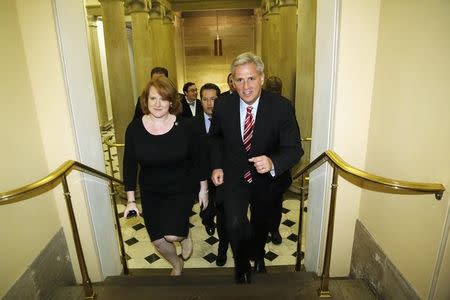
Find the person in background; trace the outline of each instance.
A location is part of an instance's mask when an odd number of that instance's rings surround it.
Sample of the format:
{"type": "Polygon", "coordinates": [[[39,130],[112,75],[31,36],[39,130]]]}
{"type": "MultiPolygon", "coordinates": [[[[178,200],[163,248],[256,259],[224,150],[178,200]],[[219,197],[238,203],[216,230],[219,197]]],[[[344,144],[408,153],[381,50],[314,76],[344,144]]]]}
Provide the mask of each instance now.
{"type": "Polygon", "coordinates": [[[194,82],[188,82],[184,84],[183,89],[184,96],[181,100],[182,108],[181,116],[188,118],[191,118],[200,115],[203,111],[201,103],[197,98],[198,93],[197,92],[197,88],[194,82]]]}
{"type": "Polygon", "coordinates": [[[235,93],[235,88],[233,82],[233,78],[231,73],[229,73],[227,77],[227,81],[229,88],[229,90],[220,94],[221,98],[222,96],[226,96],[232,94],[234,91],[235,93]]]}
{"type": "MultiPolygon", "coordinates": [[[[153,79],[158,76],[164,76],[168,78],[168,71],[166,68],[162,67],[155,67],[151,70],[150,74],[151,79],[153,79]]],[[[138,98],[135,109],[135,113],[133,119],[141,119],[144,114],[143,114],[140,103],[139,98],[138,98]]]]}
{"type": "Polygon", "coordinates": [[[141,108],[144,114],[141,119],[135,119],[128,125],[125,135],[125,147],[123,163],[123,178],[128,201],[124,214],[126,218],[131,211],[139,212],[134,199],[138,180],[141,194],[141,201],[144,221],[151,241],[160,254],[172,265],[171,275],[181,275],[184,263],[193,253],[193,244],[189,232],[189,218],[194,202],[198,197],[201,207],[206,210],[208,203],[208,195],[207,170],[204,158],[206,145],[201,145],[204,140],[192,122],[177,115],[181,107],[176,89],[172,82],[164,76],[159,76],[149,81],[140,98],[141,108]],[[178,257],[174,243],[180,242],[182,250],[178,257]],[[138,178],[138,165],[140,169],[138,178]]]}
{"type": "Polygon", "coordinates": [[[264,85],[264,89],[271,92],[276,94],[280,96],[282,95],[282,82],[280,78],[276,76],[271,76],[267,78],[264,85]]]}
{"type": "Polygon", "coordinates": [[[288,188],[291,182],[289,170],[299,161],[303,153],[301,146],[299,130],[292,105],[278,95],[262,90],[264,79],[264,65],[260,57],[248,52],[238,55],[232,62],[231,71],[236,92],[216,102],[209,134],[211,153],[212,181],[216,187],[217,197],[223,198],[227,232],[233,253],[235,266],[235,283],[240,284],[251,283],[251,270],[250,259],[255,260],[253,272],[258,273],[266,273],[264,258],[267,235],[271,224],[274,195],[278,195],[288,188]],[[246,216],[249,205],[251,214],[250,222],[246,216]]]}
{"type": "MultiPolygon", "coordinates": [[[[217,216],[217,231],[219,239],[218,250],[216,261],[216,266],[224,266],[227,260],[228,240],[225,227],[223,203],[218,201],[219,199],[215,197],[216,190],[213,184],[208,180],[209,192],[209,203],[208,208],[200,212],[200,217],[202,218],[202,222],[205,226],[206,231],[209,235],[213,235],[215,228],[214,217],[217,216]]],[[[204,137],[206,140],[210,127],[214,105],[220,94],[220,90],[218,86],[212,83],[207,83],[201,87],[200,92],[201,103],[203,108],[203,113],[195,118],[200,129],[200,131],[204,133],[204,137]]],[[[209,152],[206,157],[209,167],[209,152]]]]}
{"type": "MultiPolygon", "coordinates": [[[[282,217],[282,209],[283,195],[285,191],[279,191],[282,193],[274,195],[274,199],[273,204],[274,204],[273,211],[273,220],[272,224],[269,229],[268,239],[267,240],[272,242],[273,244],[278,245],[282,243],[282,238],[279,229],[282,217]]],[[[282,89],[282,82],[280,78],[276,76],[271,76],[266,79],[264,86],[264,89],[277,95],[281,97],[282,89]]]]}

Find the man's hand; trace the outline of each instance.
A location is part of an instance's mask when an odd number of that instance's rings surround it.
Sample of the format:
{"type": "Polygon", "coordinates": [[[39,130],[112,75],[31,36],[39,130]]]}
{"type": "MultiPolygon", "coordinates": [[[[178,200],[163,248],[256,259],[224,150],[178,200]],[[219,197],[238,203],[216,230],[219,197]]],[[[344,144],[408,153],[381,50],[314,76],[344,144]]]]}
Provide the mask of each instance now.
{"type": "Polygon", "coordinates": [[[205,210],[207,208],[209,201],[208,191],[200,191],[198,197],[200,206],[202,210],[205,210]]]}
{"type": "Polygon", "coordinates": [[[223,184],[224,180],[224,174],[223,169],[214,169],[212,172],[211,179],[215,186],[219,186],[219,185],[223,184]]]}
{"type": "Polygon", "coordinates": [[[263,155],[261,156],[253,157],[248,160],[249,162],[253,163],[253,164],[255,168],[258,173],[263,174],[271,171],[273,164],[270,158],[265,155],[263,155]]]}

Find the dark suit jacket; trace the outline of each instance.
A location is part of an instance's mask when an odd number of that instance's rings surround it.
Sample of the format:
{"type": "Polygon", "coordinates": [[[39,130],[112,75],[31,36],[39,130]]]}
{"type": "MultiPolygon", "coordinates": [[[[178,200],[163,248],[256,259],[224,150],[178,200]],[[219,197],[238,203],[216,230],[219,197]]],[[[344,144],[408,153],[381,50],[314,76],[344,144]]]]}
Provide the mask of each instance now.
{"type": "MultiPolygon", "coordinates": [[[[216,213],[215,210],[215,187],[211,180],[210,175],[208,178],[209,204],[206,210],[200,211],[200,217],[204,220],[213,221],[216,213]]],[[[208,138],[208,134],[206,131],[204,116],[203,111],[201,114],[197,115],[192,119],[197,127],[197,131],[201,133],[200,135],[203,140],[201,144],[205,145],[208,138]]],[[[204,159],[205,165],[208,169],[208,174],[211,174],[210,164],[210,160],[209,151],[205,151],[205,155],[204,159]]]]}
{"type": "MultiPolygon", "coordinates": [[[[181,100],[182,108],[181,116],[188,118],[192,118],[193,116],[191,110],[187,101],[184,96],[181,100]]],[[[196,116],[202,115],[203,111],[203,109],[200,100],[197,99],[195,103],[196,103],[196,109],[195,107],[196,116]]]]}
{"type": "Polygon", "coordinates": [[[224,96],[231,95],[230,90],[223,92],[219,95],[219,97],[224,96]]]}
{"type": "Polygon", "coordinates": [[[140,98],[138,97],[135,109],[135,111],[133,119],[141,119],[143,116],[144,115],[141,108],[140,103],[140,98]]]}
{"type": "Polygon", "coordinates": [[[219,99],[215,104],[211,127],[209,132],[210,138],[211,164],[212,169],[222,168],[224,172],[224,183],[239,182],[245,183],[243,177],[246,171],[251,170],[253,178],[270,186],[270,190],[274,193],[283,193],[291,183],[290,169],[297,163],[303,154],[303,150],[301,146],[299,129],[293,108],[290,102],[285,98],[263,90],[259,102],[252,139],[252,146],[249,154],[245,151],[241,135],[240,112],[240,99],[237,93],[219,99]],[[275,177],[271,177],[270,173],[262,174],[257,173],[252,164],[248,162],[248,158],[266,154],[272,161],[275,169],[275,177]]]}

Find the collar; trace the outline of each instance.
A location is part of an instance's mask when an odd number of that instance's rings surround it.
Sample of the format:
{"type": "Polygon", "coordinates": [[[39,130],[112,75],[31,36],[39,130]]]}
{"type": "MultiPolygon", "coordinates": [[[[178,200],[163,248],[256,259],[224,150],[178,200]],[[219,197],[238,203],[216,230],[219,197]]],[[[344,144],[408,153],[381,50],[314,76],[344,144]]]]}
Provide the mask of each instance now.
{"type": "Polygon", "coordinates": [[[252,112],[256,112],[259,104],[259,102],[261,95],[260,95],[252,105],[249,105],[240,98],[240,110],[242,111],[246,111],[246,109],[248,106],[252,106],[253,108],[252,112]]]}

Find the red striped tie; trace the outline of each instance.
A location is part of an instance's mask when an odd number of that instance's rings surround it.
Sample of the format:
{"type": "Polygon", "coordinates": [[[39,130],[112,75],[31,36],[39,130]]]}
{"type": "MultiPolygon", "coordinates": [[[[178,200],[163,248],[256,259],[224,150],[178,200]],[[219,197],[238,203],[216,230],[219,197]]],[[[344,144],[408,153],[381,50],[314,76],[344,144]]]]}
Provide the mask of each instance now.
{"type": "MultiPolygon", "coordinates": [[[[248,106],[247,109],[244,125],[244,129],[243,138],[244,148],[246,149],[247,153],[250,151],[254,126],[254,121],[253,116],[251,112],[253,108],[252,106],[248,106]]],[[[244,175],[244,179],[249,183],[253,182],[252,181],[252,176],[250,171],[247,171],[244,175]]]]}

